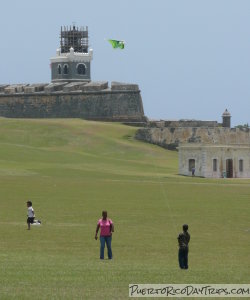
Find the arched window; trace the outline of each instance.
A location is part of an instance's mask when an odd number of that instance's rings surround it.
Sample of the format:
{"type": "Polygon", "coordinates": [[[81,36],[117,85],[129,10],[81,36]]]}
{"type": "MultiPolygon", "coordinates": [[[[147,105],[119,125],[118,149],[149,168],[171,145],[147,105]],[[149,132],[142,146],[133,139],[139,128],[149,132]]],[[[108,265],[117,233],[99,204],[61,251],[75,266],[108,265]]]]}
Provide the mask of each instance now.
{"type": "Polygon", "coordinates": [[[58,74],[61,74],[62,72],[62,68],[60,64],[58,66],[58,74]]]}
{"type": "Polygon", "coordinates": [[[77,67],[77,73],[80,75],[85,75],[86,73],[86,66],[83,64],[78,64],[77,67]]]}
{"type": "Polygon", "coordinates": [[[63,72],[64,74],[68,74],[68,65],[66,63],[63,68],[63,72]]]}

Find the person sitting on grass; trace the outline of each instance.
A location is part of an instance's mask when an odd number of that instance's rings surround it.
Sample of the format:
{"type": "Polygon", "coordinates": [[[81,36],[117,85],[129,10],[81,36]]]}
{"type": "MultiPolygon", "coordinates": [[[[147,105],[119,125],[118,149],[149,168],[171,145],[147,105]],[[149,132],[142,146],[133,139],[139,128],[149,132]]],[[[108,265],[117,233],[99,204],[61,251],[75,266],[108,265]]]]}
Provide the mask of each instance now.
{"type": "Polygon", "coordinates": [[[33,224],[40,225],[41,223],[41,221],[37,220],[35,220],[35,214],[34,210],[32,206],[32,202],[31,201],[27,201],[27,205],[28,209],[27,214],[28,219],[27,217],[28,230],[30,230],[30,225],[33,224]]]}
{"type": "Polygon", "coordinates": [[[101,228],[100,235],[100,259],[104,259],[104,253],[105,243],[106,243],[108,251],[108,258],[111,259],[112,259],[112,253],[111,244],[112,236],[112,232],[114,232],[114,225],[112,221],[112,220],[107,218],[107,211],[103,211],[102,214],[102,219],[99,219],[98,222],[96,230],[95,238],[97,241],[97,236],[99,229],[100,228],[101,228]]]}

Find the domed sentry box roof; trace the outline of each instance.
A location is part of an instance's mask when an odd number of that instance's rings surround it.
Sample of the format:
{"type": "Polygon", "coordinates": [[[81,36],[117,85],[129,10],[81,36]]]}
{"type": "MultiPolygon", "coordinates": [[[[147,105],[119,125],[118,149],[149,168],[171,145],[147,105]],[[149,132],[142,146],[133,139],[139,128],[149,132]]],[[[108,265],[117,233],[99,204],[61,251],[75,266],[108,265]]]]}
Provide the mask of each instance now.
{"type": "Polygon", "coordinates": [[[230,112],[226,109],[223,114],[222,117],[231,117],[231,116],[230,112]]]}

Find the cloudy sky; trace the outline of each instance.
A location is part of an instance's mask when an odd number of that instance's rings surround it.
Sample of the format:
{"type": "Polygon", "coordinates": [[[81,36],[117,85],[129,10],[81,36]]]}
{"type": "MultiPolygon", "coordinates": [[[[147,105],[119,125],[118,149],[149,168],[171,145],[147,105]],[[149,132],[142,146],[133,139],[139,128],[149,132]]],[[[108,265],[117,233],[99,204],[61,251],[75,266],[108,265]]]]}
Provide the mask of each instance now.
{"type": "Polygon", "coordinates": [[[23,0],[10,0],[1,2],[0,34],[1,38],[0,49],[0,83],[23,83],[50,82],[49,58],[54,56],[59,44],[60,25],[69,25],[88,26],[91,46],[94,52],[91,74],[93,80],[119,81],[139,84],[143,100],[145,114],[152,119],[196,119],[221,121],[221,115],[226,108],[231,112],[233,125],[250,123],[250,1],[246,0],[109,0],[76,0],[72,1],[60,0],[23,0]],[[113,50],[105,38],[121,39],[126,41],[125,50],[113,50]]]}

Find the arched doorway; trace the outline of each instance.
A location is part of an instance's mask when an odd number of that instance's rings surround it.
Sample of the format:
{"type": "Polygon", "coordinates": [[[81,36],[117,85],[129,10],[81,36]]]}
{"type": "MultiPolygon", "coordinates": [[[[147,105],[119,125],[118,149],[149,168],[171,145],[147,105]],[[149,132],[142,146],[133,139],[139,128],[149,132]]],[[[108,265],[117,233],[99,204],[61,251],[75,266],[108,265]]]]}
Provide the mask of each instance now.
{"type": "Polygon", "coordinates": [[[193,177],[195,174],[195,159],[189,159],[189,165],[188,163],[189,172],[193,173],[192,174],[193,177]]]}
{"type": "Polygon", "coordinates": [[[226,168],[227,178],[233,178],[233,160],[231,159],[227,159],[226,162],[226,168]]]}

